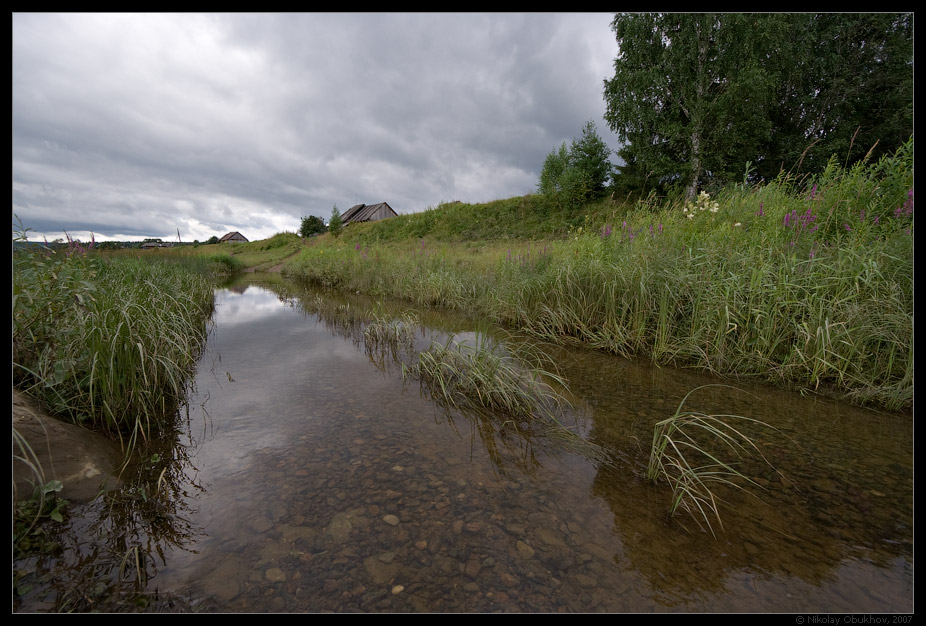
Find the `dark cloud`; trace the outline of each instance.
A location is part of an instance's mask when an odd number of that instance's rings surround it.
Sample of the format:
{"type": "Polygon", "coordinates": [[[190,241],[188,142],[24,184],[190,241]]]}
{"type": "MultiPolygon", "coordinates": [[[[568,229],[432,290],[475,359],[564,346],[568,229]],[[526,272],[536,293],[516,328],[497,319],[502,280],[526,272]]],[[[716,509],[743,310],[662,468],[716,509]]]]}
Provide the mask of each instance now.
{"type": "Polygon", "coordinates": [[[479,202],[533,192],[546,153],[580,133],[583,123],[591,118],[613,148],[617,140],[603,125],[602,85],[617,51],[608,14],[217,14],[195,15],[134,14],[13,14],[13,211],[29,226],[54,238],[66,230],[108,238],[182,235],[186,241],[238,229],[254,240],[297,228],[300,215],[328,217],[334,204],[344,209],[357,202],[387,201],[400,212],[419,211],[448,200],[479,202]]]}

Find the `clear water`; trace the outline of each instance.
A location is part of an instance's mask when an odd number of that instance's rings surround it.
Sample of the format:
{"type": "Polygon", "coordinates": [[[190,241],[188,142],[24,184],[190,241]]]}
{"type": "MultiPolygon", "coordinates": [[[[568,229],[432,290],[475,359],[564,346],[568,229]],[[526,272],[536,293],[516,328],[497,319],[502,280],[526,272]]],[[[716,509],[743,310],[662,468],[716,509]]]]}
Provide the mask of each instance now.
{"type": "MultiPolygon", "coordinates": [[[[580,350],[543,348],[569,382],[572,419],[584,437],[607,450],[611,463],[594,461],[541,434],[532,438],[477,418],[444,411],[391,361],[375,364],[359,338],[359,326],[314,311],[314,294],[280,296],[281,288],[253,285],[218,291],[214,330],[199,370],[183,436],[159,460],[172,459],[163,478],[167,512],[148,526],[142,543],[149,558],[147,590],[186,599],[192,609],[252,612],[911,612],[913,605],[913,469],[911,416],[868,411],[824,399],[746,384],[722,387],[699,373],[653,366],[580,350]],[[738,467],[758,483],[745,490],[719,488],[721,521],[709,516],[716,538],[683,511],[669,517],[670,488],[644,479],[655,423],[673,414],[685,395],[706,383],[687,400],[687,409],[750,416],[775,428],[746,427],[767,461],[748,455],[738,467]]],[[[451,334],[477,331],[473,321],[433,312],[419,312],[418,350],[451,334]]],[[[340,303],[341,312],[366,306],[356,299],[340,303]]]]}

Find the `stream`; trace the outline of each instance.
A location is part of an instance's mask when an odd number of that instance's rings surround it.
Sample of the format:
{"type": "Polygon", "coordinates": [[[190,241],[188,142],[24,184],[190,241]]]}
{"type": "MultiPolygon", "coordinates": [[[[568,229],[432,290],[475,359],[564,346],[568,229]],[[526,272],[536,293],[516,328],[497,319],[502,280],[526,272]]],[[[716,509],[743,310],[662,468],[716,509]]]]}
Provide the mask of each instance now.
{"type": "Polygon", "coordinates": [[[371,312],[385,318],[406,313],[410,306],[312,291],[276,277],[259,275],[217,291],[213,328],[176,439],[149,459],[147,469],[159,482],[140,498],[162,504],[121,514],[98,503],[71,515],[77,552],[86,555],[122,527],[110,551],[133,550],[146,594],[183,599],[187,610],[234,612],[532,612],[905,613],[913,611],[913,416],[866,410],[820,396],[801,394],[752,383],[723,381],[693,370],[673,369],[574,348],[538,345],[462,315],[432,310],[414,312],[414,348],[399,354],[376,353],[363,343],[363,331],[371,312]],[[570,401],[562,417],[570,432],[607,454],[607,461],[545,431],[527,429],[446,408],[407,371],[417,353],[450,341],[467,342],[516,356],[527,345],[549,362],[569,385],[556,390],[570,401]],[[666,482],[645,479],[655,424],[675,414],[684,399],[683,409],[710,415],[729,415],[751,442],[735,460],[737,470],[751,480],[716,485],[717,513],[668,512],[674,492],[666,482]]]}

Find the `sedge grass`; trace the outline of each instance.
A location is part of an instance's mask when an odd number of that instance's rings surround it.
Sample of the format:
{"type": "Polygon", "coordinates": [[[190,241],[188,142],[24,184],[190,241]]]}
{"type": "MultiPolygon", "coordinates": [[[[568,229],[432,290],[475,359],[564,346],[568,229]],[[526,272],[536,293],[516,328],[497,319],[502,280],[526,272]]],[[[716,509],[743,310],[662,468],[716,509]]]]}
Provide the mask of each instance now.
{"type": "Polygon", "coordinates": [[[27,253],[14,259],[14,330],[13,335],[14,385],[41,401],[50,413],[119,438],[125,448],[150,435],[150,431],[172,415],[185,395],[187,381],[206,339],[206,321],[213,307],[212,286],[207,279],[172,263],[155,263],[128,257],[107,260],[27,253]]]}
{"type": "Polygon", "coordinates": [[[536,195],[481,205],[447,204],[426,212],[348,228],[338,241],[322,236],[289,260],[283,270],[289,276],[346,290],[471,311],[547,341],[575,343],[625,356],[648,356],[660,364],[702,368],[720,376],[756,378],[809,393],[824,393],[862,404],[903,411],[913,406],[913,141],[893,155],[844,169],[833,163],[814,178],[782,176],[764,185],[737,184],[714,192],[708,211],[685,212],[680,198],[650,195],[640,200],[591,204],[568,216],[552,211],[536,195]],[[527,233],[521,225],[543,221],[527,233]]]}
{"type": "Polygon", "coordinates": [[[550,385],[566,388],[566,382],[555,373],[535,367],[527,368],[498,347],[481,340],[475,345],[450,338],[444,343],[433,342],[427,351],[420,353],[415,364],[403,367],[403,379],[418,379],[422,391],[447,411],[456,411],[473,418],[474,428],[479,432],[491,454],[496,433],[515,432],[525,440],[539,439],[549,443],[552,452],[568,449],[598,461],[608,461],[605,452],[593,443],[585,440],[564,422],[563,416],[570,407],[568,400],[550,385]]]}
{"type": "Polygon", "coordinates": [[[722,501],[717,491],[725,486],[743,490],[747,486],[758,487],[757,483],[737,469],[738,462],[747,456],[758,456],[765,462],[764,456],[751,438],[733,423],[756,425],[772,428],[767,424],[754,419],[736,415],[711,415],[682,409],[689,398],[699,387],[686,395],[673,415],[655,425],[646,477],[651,481],[665,480],[673,490],[669,508],[670,517],[680,511],[687,512],[696,523],[716,537],[714,523],[723,531],[720,507],[722,501]],[[735,460],[727,460],[730,453],[735,460]]]}
{"type": "Polygon", "coordinates": [[[381,369],[385,368],[387,362],[398,364],[402,363],[403,355],[411,355],[414,351],[416,330],[419,326],[418,317],[413,313],[407,312],[397,317],[392,317],[373,313],[373,319],[363,328],[363,338],[365,351],[372,363],[381,369]]]}

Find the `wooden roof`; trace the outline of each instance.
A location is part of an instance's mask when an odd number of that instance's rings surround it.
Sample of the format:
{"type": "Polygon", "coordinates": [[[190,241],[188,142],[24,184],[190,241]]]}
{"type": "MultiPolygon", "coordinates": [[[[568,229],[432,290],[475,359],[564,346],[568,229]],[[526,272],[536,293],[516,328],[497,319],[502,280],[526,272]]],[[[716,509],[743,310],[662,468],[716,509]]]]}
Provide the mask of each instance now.
{"type": "Polygon", "coordinates": [[[244,237],[241,233],[237,231],[233,231],[225,235],[219,240],[220,242],[233,241],[243,241],[247,242],[249,240],[244,237]]]}
{"type": "Polygon", "coordinates": [[[345,211],[341,216],[342,223],[345,225],[352,222],[361,222],[375,220],[399,215],[385,202],[383,202],[372,205],[358,204],[345,211]],[[379,218],[376,214],[380,214],[379,218]]]}

